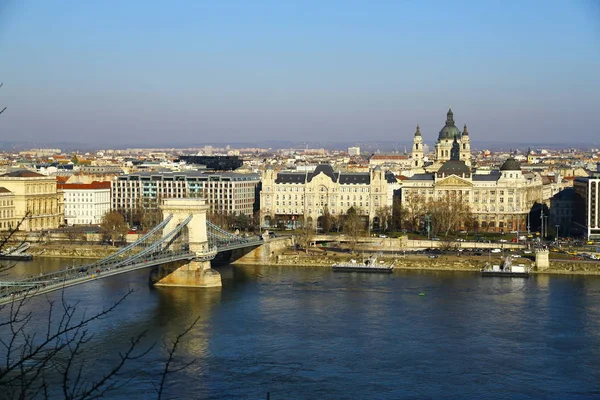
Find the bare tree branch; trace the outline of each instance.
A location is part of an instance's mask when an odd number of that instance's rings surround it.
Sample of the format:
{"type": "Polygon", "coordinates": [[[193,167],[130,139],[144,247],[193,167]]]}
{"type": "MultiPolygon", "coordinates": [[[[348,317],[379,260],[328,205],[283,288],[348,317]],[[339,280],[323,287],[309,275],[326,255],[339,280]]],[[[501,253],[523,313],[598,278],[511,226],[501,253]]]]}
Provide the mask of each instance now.
{"type": "MultiPolygon", "coordinates": [[[[168,358],[165,364],[165,367],[162,374],[161,379],[159,386],[156,390],[157,390],[158,400],[162,399],[163,392],[166,387],[166,379],[168,374],[178,372],[187,368],[196,362],[196,358],[191,361],[178,368],[172,369],[171,370],[171,366],[174,360],[174,356],[177,349],[184,336],[186,336],[197,323],[201,317],[199,315],[193,322],[185,331],[178,335],[171,345],[168,351],[168,358]]],[[[163,344],[167,347],[166,343],[163,344]]]]}

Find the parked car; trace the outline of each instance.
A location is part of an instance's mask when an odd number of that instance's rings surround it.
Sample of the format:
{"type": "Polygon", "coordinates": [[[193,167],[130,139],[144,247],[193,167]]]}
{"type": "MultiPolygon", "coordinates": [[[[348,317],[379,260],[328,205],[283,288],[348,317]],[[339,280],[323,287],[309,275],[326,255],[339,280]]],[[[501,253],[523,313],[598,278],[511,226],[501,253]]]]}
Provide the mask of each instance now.
{"type": "Polygon", "coordinates": [[[495,249],[491,249],[490,252],[493,253],[501,253],[501,249],[497,248],[493,248],[495,249]]]}

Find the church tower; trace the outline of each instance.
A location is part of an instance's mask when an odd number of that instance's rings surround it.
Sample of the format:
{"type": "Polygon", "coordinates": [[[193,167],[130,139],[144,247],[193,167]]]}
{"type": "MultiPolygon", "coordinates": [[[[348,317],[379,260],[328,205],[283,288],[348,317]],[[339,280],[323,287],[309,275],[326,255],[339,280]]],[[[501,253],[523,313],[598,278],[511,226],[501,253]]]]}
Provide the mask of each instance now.
{"type": "Polygon", "coordinates": [[[456,127],[454,122],[453,113],[450,108],[447,113],[447,118],[444,127],[440,130],[435,148],[436,148],[436,161],[439,163],[450,160],[450,154],[454,137],[457,137],[460,141],[461,137],[461,131],[456,127]]]}
{"type": "Polygon", "coordinates": [[[465,162],[466,165],[470,167],[471,165],[471,157],[470,140],[466,123],[460,140],[460,160],[465,162]]]}
{"type": "Polygon", "coordinates": [[[415,135],[414,133],[413,146],[411,155],[412,161],[412,169],[418,168],[422,168],[424,163],[423,157],[424,159],[423,140],[421,134],[419,125],[417,125],[415,135]]]}

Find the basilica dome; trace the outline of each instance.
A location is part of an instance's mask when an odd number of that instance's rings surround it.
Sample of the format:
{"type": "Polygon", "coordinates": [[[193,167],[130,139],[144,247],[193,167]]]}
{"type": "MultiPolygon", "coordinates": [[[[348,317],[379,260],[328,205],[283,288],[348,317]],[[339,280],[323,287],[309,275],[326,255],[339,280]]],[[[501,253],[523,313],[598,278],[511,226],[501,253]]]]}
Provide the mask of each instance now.
{"type": "Polygon", "coordinates": [[[519,171],[521,170],[520,165],[520,163],[512,157],[509,157],[503,164],[500,169],[502,171],[519,171]]]}
{"type": "Polygon", "coordinates": [[[453,140],[456,136],[456,138],[460,139],[462,135],[461,132],[455,125],[453,117],[453,113],[451,109],[449,109],[445,126],[441,129],[439,133],[438,140],[446,140],[444,139],[453,140]]]}

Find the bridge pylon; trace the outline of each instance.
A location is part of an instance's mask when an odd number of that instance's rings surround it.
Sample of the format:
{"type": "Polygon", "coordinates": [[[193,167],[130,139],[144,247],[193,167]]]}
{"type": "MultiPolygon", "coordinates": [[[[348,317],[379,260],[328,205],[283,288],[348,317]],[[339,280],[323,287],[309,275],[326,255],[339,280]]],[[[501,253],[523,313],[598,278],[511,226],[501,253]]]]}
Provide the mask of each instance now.
{"type": "Polygon", "coordinates": [[[211,268],[210,260],[216,256],[216,250],[209,247],[207,232],[206,217],[208,206],[204,198],[174,198],[170,199],[164,199],[160,207],[165,218],[169,215],[173,216],[169,222],[164,228],[162,235],[166,235],[192,215],[192,219],[186,225],[189,251],[196,254],[195,259],[183,265],[179,262],[165,264],[158,267],[151,272],[151,281],[157,286],[214,287],[220,287],[222,283],[220,274],[211,268]]]}

